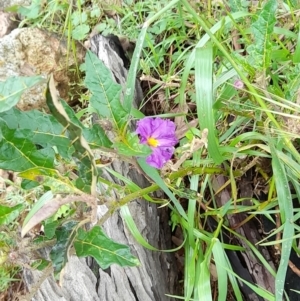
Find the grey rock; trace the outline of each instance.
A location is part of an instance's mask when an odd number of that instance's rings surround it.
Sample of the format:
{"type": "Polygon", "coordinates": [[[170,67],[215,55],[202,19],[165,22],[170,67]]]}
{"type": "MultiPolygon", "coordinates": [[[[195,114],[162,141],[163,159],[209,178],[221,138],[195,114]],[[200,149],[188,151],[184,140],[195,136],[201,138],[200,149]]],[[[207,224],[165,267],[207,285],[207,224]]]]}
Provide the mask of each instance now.
{"type": "Polygon", "coordinates": [[[30,5],[31,1],[32,0],[1,0],[0,3],[0,9],[3,9],[8,8],[12,6],[18,5],[22,5],[26,6],[30,5]]]}
{"type": "MultiPolygon", "coordinates": [[[[68,101],[70,86],[69,84],[72,79],[72,75],[67,72],[75,62],[71,55],[68,55],[68,51],[66,43],[59,37],[53,34],[34,28],[23,28],[13,30],[10,34],[0,38],[0,81],[5,81],[7,78],[17,76],[27,76],[40,75],[45,78],[45,82],[35,86],[28,90],[24,93],[21,100],[17,106],[22,110],[28,110],[37,108],[41,109],[46,107],[45,102],[45,96],[46,80],[49,74],[53,73],[55,81],[57,82],[57,88],[61,97],[68,101]]],[[[83,48],[78,47],[78,62],[82,61],[84,53],[83,48]]]]}
{"type": "Polygon", "coordinates": [[[10,33],[13,29],[17,28],[18,24],[16,21],[16,14],[5,12],[0,10],[0,38],[10,33]]]}

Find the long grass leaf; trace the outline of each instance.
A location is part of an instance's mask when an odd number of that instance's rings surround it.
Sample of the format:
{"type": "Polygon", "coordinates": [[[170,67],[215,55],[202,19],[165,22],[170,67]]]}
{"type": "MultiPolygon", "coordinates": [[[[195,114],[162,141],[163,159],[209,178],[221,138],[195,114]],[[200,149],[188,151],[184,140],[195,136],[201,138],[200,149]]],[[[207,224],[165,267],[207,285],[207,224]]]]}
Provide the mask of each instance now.
{"type": "Polygon", "coordinates": [[[219,146],[217,142],[217,138],[215,135],[215,125],[213,105],[213,83],[212,85],[213,72],[212,68],[213,64],[213,52],[212,45],[207,45],[206,47],[198,48],[196,50],[195,73],[196,99],[197,109],[197,113],[201,129],[208,129],[208,150],[210,155],[213,159],[216,164],[220,164],[224,160],[219,150],[219,146]]]}
{"type": "MultiPolygon", "coordinates": [[[[217,271],[218,279],[218,290],[219,294],[218,297],[218,301],[224,301],[226,300],[228,285],[227,271],[222,267],[226,264],[226,260],[224,250],[219,240],[215,238],[214,240],[214,244],[212,250],[214,258],[217,271]]],[[[229,269],[231,267],[227,266],[228,270],[229,269]]]]}
{"type": "Polygon", "coordinates": [[[176,251],[182,248],[182,245],[179,246],[173,249],[167,250],[160,250],[153,246],[148,243],[141,234],[136,225],[133,219],[129,209],[127,205],[125,205],[120,208],[120,213],[126,224],[131,233],[138,243],[148,249],[153,251],[172,252],[176,251]]]}
{"type": "Polygon", "coordinates": [[[187,216],[183,208],[179,202],[175,197],[173,193],[169,190],[167,186],[161,177],[156,169],[152,167],[147,164],[144,158],[139,158],[137,160],[140,166],[145,173],[162,189],[170,199],[172,201],[178,212],[184,219],[188,220],[187,216]]]}
{"type": "Polygon", "coordinates": [[[290,192],[289,185],[287,177],[285,168],[280,160],[275,147],[270,137],[269,142],[272,156],[272,160],[273,176],[275,178],[275,182],[282,224],[284,225],[282,238],[281,257],[279,266],[275,280],[275,293],[276,301],[282,300],[283,296],[286,274],[291,251],[292,246],[292,242],[294,234],[293,217],[293,208],[292,197],[290,192]]]}

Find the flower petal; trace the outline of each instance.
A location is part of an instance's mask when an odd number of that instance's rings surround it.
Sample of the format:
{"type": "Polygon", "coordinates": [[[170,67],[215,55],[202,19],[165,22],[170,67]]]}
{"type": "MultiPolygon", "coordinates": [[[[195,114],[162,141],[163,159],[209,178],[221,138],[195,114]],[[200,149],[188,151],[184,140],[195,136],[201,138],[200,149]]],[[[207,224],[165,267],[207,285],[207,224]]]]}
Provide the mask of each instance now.
{"type": "Polygon", "coordinates": [[[150,155],[146,158],[146,162],[150,165],[154,167],[159,169],[162,168],[167,161],[170,160],[174,152],[174,148],[172,147],[159,147],[155,148],[152,148],[153,151],[151,155],[150,155]]]}
{"type": "Polygon", "coordinates": [[[158,146],[161,147],[171,147],[175,146],[178,142],[177,137],[176,139],[175,135],[171,136],[171,134],[168,138],[167,136],[156,138],[156,139],[158,142],[158,146]]]}
{"type": "Polygon", "coordinates": [[[152,123],[152,134],[157,137],[163,133],[175,133],[175,123],[169,120],[168,119],[164,120],[160,118],[155,118],[152,123]]]}
{"type": "Polygon", "coordinates": [[[142,119],[137,122],[137,126],[136,133],[140,135],[140,142],[142,143],[146,143],[148,138],[151,137],[152,132],[152,128],[151,119],[153,118],[145,118],[143,119],[142,119]]]}

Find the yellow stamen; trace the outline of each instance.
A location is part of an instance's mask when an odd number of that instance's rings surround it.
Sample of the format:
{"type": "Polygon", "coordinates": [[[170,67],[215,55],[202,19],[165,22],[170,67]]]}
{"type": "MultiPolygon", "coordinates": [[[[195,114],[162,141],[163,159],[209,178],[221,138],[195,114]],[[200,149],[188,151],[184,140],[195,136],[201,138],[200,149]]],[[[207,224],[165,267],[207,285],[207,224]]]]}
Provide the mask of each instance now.
{"type": "Polygon", "coordinates": [[[149,146],[153,147],[157,147],[159,143],[158,140],[155,139],[151,137],[147,139],[147,142],[149,146]]]}

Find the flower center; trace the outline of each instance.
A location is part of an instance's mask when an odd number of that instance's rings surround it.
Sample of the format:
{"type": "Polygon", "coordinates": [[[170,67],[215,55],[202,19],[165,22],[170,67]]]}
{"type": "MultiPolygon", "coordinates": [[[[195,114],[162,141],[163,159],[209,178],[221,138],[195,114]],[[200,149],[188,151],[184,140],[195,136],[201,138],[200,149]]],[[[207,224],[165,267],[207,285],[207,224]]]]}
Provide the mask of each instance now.
{"type": "Polygon", "coordinates": [[[156,138],[151,137],[150,136],[147,140],[148,145],[152,147],[157,147],[159,143],[158,140],[154,139],[156,138]]]}

